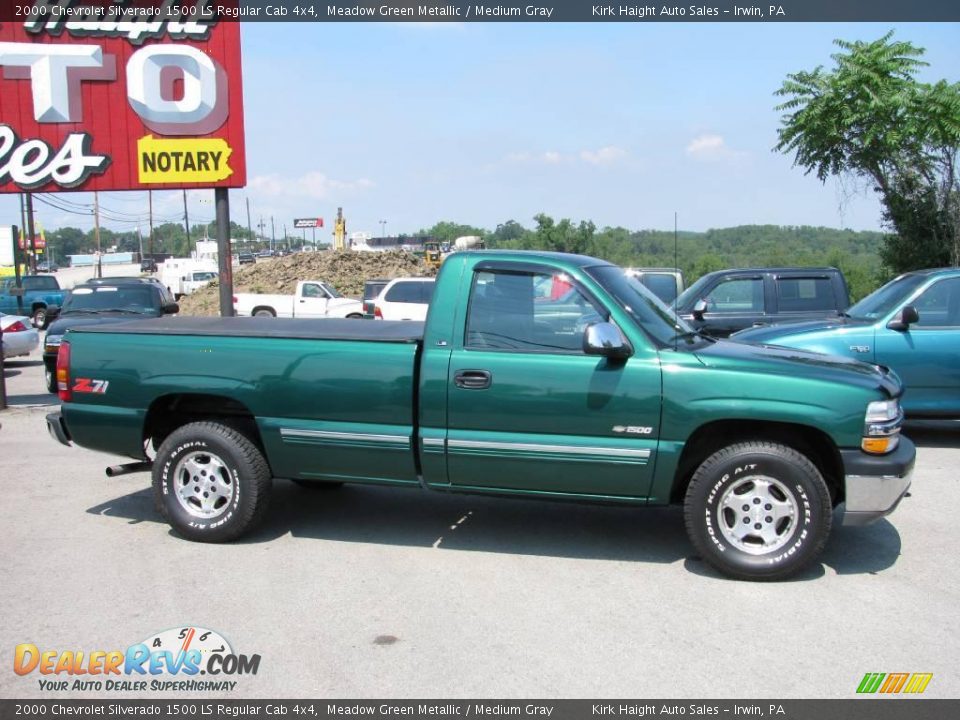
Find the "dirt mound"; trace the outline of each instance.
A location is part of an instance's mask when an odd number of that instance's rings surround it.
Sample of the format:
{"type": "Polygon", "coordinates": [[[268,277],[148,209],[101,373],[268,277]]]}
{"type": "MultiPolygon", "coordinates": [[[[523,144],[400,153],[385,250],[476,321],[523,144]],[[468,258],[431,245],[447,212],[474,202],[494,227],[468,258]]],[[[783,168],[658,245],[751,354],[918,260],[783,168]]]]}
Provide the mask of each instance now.
{"type": "MultiPolygon", "coordinates": [[[[300,253],[280,258],[258,259],[257,264],[234,268],[234,293],[294,294],[298,280],[322,280],[331,284],[346,297],[362,298],[364,281],[369,279],[435,275],[435,271],[427,267],[421,258],[405,251],[373,252],[325,252],[300,253]]],[[[208,316],[219,314],[219,285],[215,283],[180,300],[181,315],[208,316]]]]}

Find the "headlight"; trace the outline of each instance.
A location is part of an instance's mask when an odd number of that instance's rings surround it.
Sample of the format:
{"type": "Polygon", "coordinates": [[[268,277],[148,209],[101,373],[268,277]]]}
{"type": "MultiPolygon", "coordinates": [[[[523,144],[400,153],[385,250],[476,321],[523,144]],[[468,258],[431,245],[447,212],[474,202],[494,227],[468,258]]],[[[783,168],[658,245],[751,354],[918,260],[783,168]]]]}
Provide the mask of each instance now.
{"type": "Polygon", "coordinates": [[[899,400],[892,400],[871,402],[867,407],[865,419],[865,423],[881,423],[890,421],[899,418],[900,412],[899,400]]]}
{"type": "Polygon", "coordinates": [[[899,445],[899,435],[903,418],[903,414],[897,399],[892,400],[871,402],[867,407],[861,448],[867,453],[876,454],[884,454],[892,451],[899,445]]]}

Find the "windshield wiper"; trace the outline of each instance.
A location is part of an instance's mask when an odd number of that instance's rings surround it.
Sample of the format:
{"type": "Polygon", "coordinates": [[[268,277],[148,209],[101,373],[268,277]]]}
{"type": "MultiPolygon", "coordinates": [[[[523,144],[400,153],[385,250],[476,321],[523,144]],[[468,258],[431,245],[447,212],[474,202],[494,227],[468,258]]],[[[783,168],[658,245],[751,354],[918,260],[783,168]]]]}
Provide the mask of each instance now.
{"type": "Polygon", "coordinates": [[[697,338],[707,341],[716,342],[716,338],[707,335],[695,330],[681,332],[675,336],[676,340],[691,340],[697,338]]]}
{"type": "Polygon", "coordinates": [[[114,312],[121,313],[136,314],[140,315],[145,313],[144,311],[140,311],[123,308],[107,308],[96,312],[105,313],[114,312]]]}

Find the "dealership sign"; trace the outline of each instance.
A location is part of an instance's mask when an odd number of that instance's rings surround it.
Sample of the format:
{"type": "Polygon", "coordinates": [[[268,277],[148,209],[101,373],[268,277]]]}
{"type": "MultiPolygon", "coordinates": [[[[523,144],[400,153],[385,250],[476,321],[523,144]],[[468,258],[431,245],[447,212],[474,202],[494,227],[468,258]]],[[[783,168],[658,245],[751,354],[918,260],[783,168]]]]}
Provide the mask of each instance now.
{"type": "Polygon", "coordinates": [[[298,229],[305,228],[312,228],[323,227],[323,218],[294,218],[294,227],[298,229]]]}
{"type": "Polygon", "coordinates": [[[0,22],[0,192],[79,190],[126,190],[192,187],[243,187],[246,181],[242,103],[239,23],[224,23],[190,12],[191,2],[144,3],[126,0],[88,17],[82,10],[92,6],[76,0],[45,0],[34,4],[47,10],[16,22],[0,22]]]}

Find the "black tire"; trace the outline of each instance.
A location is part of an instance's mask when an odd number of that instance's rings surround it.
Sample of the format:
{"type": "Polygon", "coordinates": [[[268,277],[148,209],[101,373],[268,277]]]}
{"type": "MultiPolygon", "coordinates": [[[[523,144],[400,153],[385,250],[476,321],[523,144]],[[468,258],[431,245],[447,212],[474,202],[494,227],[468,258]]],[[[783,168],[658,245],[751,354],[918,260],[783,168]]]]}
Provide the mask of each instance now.
{"type": "Polygon", "coordinates": [[[731,445],[712,454],[696,470],[687,489],[685,501],[685,524],[689,538],[703,559],[726,576],[746,580],[780,580],[799,572],[813,562],[823,549],[831,529],[832,509],[830,492],[820,472],[808,458],[790,447],[771,442],[755,441],[731,445]]]}
{"type": "Polygon", "coordinates": [[[58,393],[58,385],[56,377],[56,371],[52,369],[52,371],[45,367],[44,369],[45,383],[48,392],[55,394],[58,393]]]}
{"type": "Polygon", "coordinates": [[[262,307],[258,307],[253,311],[252,315],[256,317],[276,317],[276,312],[272,308],[262,307]]]}
{"type": "Polygon", "coordinates": [[[359,313],[352,313],[348,315],[347,314],[347,319],[363,319],[363,314],[359,313]]]}
{"type": "Polygon", "coordinates": [[[226,542],[237,538],[256,526],[267,511],[272,485],[271,473],[262,453],[250,439],[235,429],[213,422],[195,422],[180,427],[164,440],[157,452],[152,471],[154,494],[158,509],[178,534],[188,539],[203,542],[226,542]],[[198,467],[210,468],[209,475],[205,470],[197,471],[198,467]],[[206,509],[201,506],[205,502],[209,503],[206,509]]]}
{"type": "Polygon", "coordinates": [[[344,484],[343,482],[313,481],[291,478],[292,482],[300,487],[312,490],[332,490],[341,488],[344,484]]]}
{"type": "Polygon", "coordinates": [[[31,320],[34,327],[40,329],[45,329],[47,322],[47,308],[44,306],[38,306],[32,311],[31,320]]]}

